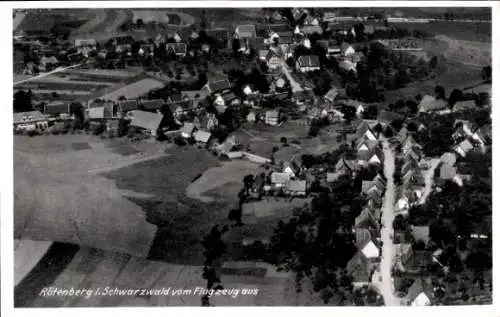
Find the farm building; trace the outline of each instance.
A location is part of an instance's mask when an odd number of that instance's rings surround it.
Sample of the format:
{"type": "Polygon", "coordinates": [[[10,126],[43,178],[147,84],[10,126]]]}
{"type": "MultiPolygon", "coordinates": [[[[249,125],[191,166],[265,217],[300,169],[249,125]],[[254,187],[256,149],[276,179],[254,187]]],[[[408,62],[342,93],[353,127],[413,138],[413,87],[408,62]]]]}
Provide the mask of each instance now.
{"type": "Polygon", "coordinates": [[[320,69],[320,65],[319,58],[317,55],[301,55],[296,62],[296,70],[300,72],[304,72],[315,71],[320,69]]]}
{"type": "Polygon", "coordinates": [[[210,140],[212,135],[210,132],[198,130],[194,134],[194,138],[197,143],[203,145],[207,145],[207,144],[210,140]]]}
{"type": "Polygon", "coordinates": [[[44,106],[44,110],[43,111],[45,115],[49,115],[56,116],[62,114],[69,114],[70,112],[70,107],[69,103],[61,101],[54,101],[44,106]]]}
{"type": "Polygon", "coordinates": [[[144,130],[148,133],[151,133],[154,137],[157,133],[157,131],[160,127],[160,124],[163,118],[163,116],[159,114],[147,112],[139,110],[135,110],[137,111],[133,111],[132,118],[130,125],[144,130]]]}
{"type": "Polygon", "coordinates": [[[235,35],[236,35],[240,38],[254,38],[258,35],[256,33],[256,29],[255,25],[247,24],[249,25],[238,25],[235,30],[235,35]]]}
{"type": "Polygon", "coordinates": [[[207,84],[201,89],[204,90],[209,94],[222,93],[224,93],[230,91],[231,87],[231,85],[228,79],[224,78],[225,79],[220,79],[207,82],[207,84]]]}
{"type": "Polygon", "coordinates": [[[441,111],[445,110],[449,107],[448,106],[446,101],[441,99],[437,99],[434,97],[429,95],[425,95],[422,99],[419,105],[418,104],[419,112],[428,112],[441,111]]]}
{"type": "Polygon", "coordinates": [[[302,197],[306,196],[307,185],[306,180],[291,180],[286,182],[285,187],[285,194],[293,196],[302,196],[302,197]]]}
{"type": "Polygon", "coordinates": [[[113,104],[111,103],[103,103],[102,106],[94,107],[88,109],[88,115],[89,119],[110,119],[114,117],[113,112],[113,104]]]}
{"type": "Polygon", "coordinates": [[[270,110],[265,112],[265,123],[269,125],[278,125],[279,121],[279,112],[276,110],[270,110]]]}
{"type": "Polygon", "coordinates": [[[156,99],[152,100],[145,100],[139,101],[139,107],[143,109],[144,110],[160,110],[161,108],[165,103],[162,99],[156,99]]]}
{"type": "Polygon", "coordinates": [[[271,175],[271,183],[276,187],[284,187],[289,180],[290,182],[290,177],[288,173],[284,173],[274,172],[271,175]]]}
{"type": "Polygon", "coordinates": [[[151,78],[146,78],[139,80],[107,94],[99,97],[99,99],[108,100],[115,102],[118,102],[121,96],[125,97],[127,101],[128,100],[133,100],[145,95],[149,92],[153,90],[159,89],[164,87],[164,83],[163,81],[151,78]]]}
{"type": "Polygon", "coordinates": [[[188,123],[186,122],[181,129],[181,136],[184,138],[191,138],[195,129],[195,127],[193,123],[188,123]]]}
{"type": "Polygon", "coordinates": [[[85,38],[87,39],[82,38],[78,38],[74,40],[74,46],[78,48],[78,47],[91,46],[96,46],[97,42],[94,38],[85,38]]]}
{"type": "Polygon", "coordinates": [[[39,129],[48,129],[48,122],[45,116],[39,111],[30,111],[28,112],[13,113],[13,125],[16,130],[22,130],[27,131],[39,129]]]}
{"type": "Polygon", "coordinates": [[[126,113],[130,111],[133,111],[138,109],[138,105],[136,100],[124,100],[118,102],[119,110],[121,112],[126,113]]]}

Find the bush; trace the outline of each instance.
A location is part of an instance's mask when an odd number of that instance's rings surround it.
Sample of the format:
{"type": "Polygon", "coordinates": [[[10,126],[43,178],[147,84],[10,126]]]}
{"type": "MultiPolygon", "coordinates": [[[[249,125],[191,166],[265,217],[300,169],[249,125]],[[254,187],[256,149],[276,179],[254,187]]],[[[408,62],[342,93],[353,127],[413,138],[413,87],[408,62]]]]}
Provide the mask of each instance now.
{"type": "Polygon", "coordinates": [[[39,135],[39,132],[37,130],[31,130],[27,132],[27,134],[30,138],[31,137],[39,135]]]}
{"type": "Polygon", "coordinates": [[[174,142],[176,145],[181,146],[185,146],[187,144],[185,140],[181,136],[177,136],[176,138],[175,136],[174,142]]]}

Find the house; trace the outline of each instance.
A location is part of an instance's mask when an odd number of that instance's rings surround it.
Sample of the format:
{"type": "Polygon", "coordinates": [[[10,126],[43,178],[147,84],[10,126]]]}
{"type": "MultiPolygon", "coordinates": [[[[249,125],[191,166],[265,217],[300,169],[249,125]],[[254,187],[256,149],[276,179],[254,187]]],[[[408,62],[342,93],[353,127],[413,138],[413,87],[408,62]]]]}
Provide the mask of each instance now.
{"type": "Polygon", "coordinates": [[[48,71],[58,66],[59,62],[56,57],[53,56],[49,57],[45,57],[45,56],[41,58],[38,67],[40,71],[48,71]]]}
{"type": "Polygon", "coordinates": [[[491,125],[486,125],[478,129],[473,133],[472,138],[475,141],[481,144],[481,146],[490,145],[492,140],[492,129],[491,125]]]}
{"type": "Polygon", "coordinates": [[[418,106],[419,112],[438,112],[444,111],[448,109],[448,105],[446,101],[442,99],[437,99],[434,97],[429,95],[425,95],[422,99],[418,106]]]}
{"type": "Polygon", "coordinates": [[[114,45],[116,53],[117,52],[121,52],[130,51],[132,44],[136,43],[135,42],[135,39],[131,36],[119,36],[121,37],[116,37],[112,39],[112,44],[114,45]]]}
{"type": "Polygon", "coordinates": [[[333,103],[338,95],[338,90],[335,88],[331,88],[323,97],[323,99],[331,103],[333,103]]]}
{"type": "Polygon", "coordinates": [[[206,131],[199,130],[194,133],[194,138],[196,142],[200,145],[202,145],[206,146],[210,140],[212,135],[211,133],[206,131]]]}
{"type": "Polygon", "coordinates": [[[274,49],[269,49],[265,58],[266,63],[270,70],[277,70],[281,65],[281,57],[279,53],[275,50],[274,49]]]}
{"type": "Polygon", "coordinates": [[[224,77],[224,79],[213,80],[208,82],[207,83],[202,89],[203,90],[209,94],[223,93],[228,92],[231,90],[231,85],[228,79],[224,77]]]}
{"type": "Polygon", "coordinates": [[[258,35],[256,33],[256,29],[255,25],[247,24],[249,25],[238,25],[235,30],[235,35],[239,36],[237,37],[240,38],[254,38],[258,35]]]}
{"type": "Polygon", "coordinates": [[[191,138],[195,129],[195,127],[193,123],[186,122],[183,126],[180,131],[183,138],[191,138]]]}
{"type": "Polygon", "coordinates": [[[457,159],[455,154],[451,152],[446,152],[440,157],[440,161],[445,164],[447,164],[451,166],[454,166],[456,162],[457,159]]]}
{"type": "Polygon", "coordinates": [[[358,152],[357,157],[358,161],[358,165],[362,166],[365,165],[381,165],[383,157],[382,155],[382,151],[378,148],[374,148],[374,149],[370,151],[366,151],[358,152]]]}
{"type": "Polygon", "coordinates": [[[317,25],[304,25],[300,30],[304,35],[308,36],[316,33],[320,35],[323,33],[321,26],[317,25]]]}
{"type": "Polygon", "coordinates": [[[376,121],[368,120],[364,120],[357,126],[356,131],[356,136],[360,138],[363,137],[369,140],[373,141],[377,140],[377,138],[374,133],[372,129],[374,128],[377,123],[376,121]]]}
{"type": "Polygon", "coordinates": [[[257,117],[254,111],[250,111],[247,116],[247,122],[252,122],[252,123],[256,122],[257,118],[257,117]]]}
{"type": "Polygon", "coordinates": [[[297,59],[296,64],[296,70],[300,72],[306,72],[315,71],[320,69],[320,64],[319,57],[316,55],[302,55],[297,59]]]}
{"type": "Polygon", "coordinates": [[[269,110],[265,112],[265,123],[269,125],[278,125],[279,121],[279,111],[275,110],[269,110]]]}
{"type": "MultiPolygon", "coordinates": [[[[359,139],[356,144],[356,148],[358,153],[360,152],[367,151],[371,151],[379,145],[377,144],[379,144],[377,140],[372,140],[367,137],[363,137],[359,139]]],[[[371,133],[369,130],[367,130],[368,134],[371,133]]]]}
{"type": "Polygon", "coordinates": [[[465,120],[455,120],[454,127],[455,130],[452,136],[454,140],[461,140],[465,138],[470,137],[473,135],[473,130],[476,130],[476,128],[472,122],[465,120]]]}
{"type": "Polygon", "coordinates": [[[285,187],[285,194],[292,196],[299,196],[303,197],[306,196],[306,192],[307,186],[306,180],[290,180],[286,182],[285,187]]]}
{"type": "Polygon", "coordinates": [[[82,38],[78,38],[74,40],[74,46],[78,48],[81,47],[88,47],[90,46],[95,47],[97,43],[95,38],[88,38],[84,39],[82,38]]]}
{"type": "Polygon", "coordinates": [[[122,100],[124,101],[119,101],[118,104],[119,111],[123,113],[127,113],[138,109],[138,104],[136,100],[122,100]]]}
{"type": "Polygon", "coordinates": [[[465,157],[468,152],[474,149],[474,147],[471,142],[467,139],[465,140],[464,140],[454,147],[454,151],[460,155],[460,156],[465,157]]]}
{"type": "Polygon", "coordinates": [[[115,106],[111,103],[102,103],[102,106],[89,108],[88,111],[88,115],[89,119],[110,119],[114,117],[113,112],[113,106],[115,106]]]}
{"type": "Polygon", "coordinates": [[[439,169],[439,179],[443,181],[451,180],[457,175],[456,168],[448,164],[442,164],[439,169]]]}
{"type": "Polygon", "coordinates": [[[465,101],[459,101],[454,104],[453,109],[455,112],[467,111],[468,110],[472,110],[476,109],[476,104],[475,100],[467,100],[465,101]]]}
{"type": "Polygon", "coordinates": [[[187,52],[187,44],[185,43],[167,43],[166,45],[166,49],[167,53],[173,54],[177,56],[178,57],[185,57],[187,52]]]}
{"type": "Polygon", "coordinates": [[[160,110],[165,103],[162,99],[156,99],[152,100],[145,100],[139,101],[139,107],[143,109],[141,110],[150,110],[148,111],[155,110],[160,110]]]}
{"type": "Polygon", "coordinates": [[[226,155],[230,152],[236,151],[239,144],[238,140],[237,140],[235,135],[230,135],[232,136],[227,137],[222,144],[219,145],[216,150],[220,153],[218,154],[226,154],[226,155]]]}
{"type": "Polygon", "coordinates": [[[424,245],[427,245],[430,240],[429,231],[429,226],[412,226],[411,229],[412,236],[415,241],[420,241],[424,243],[424,245]]]}
{"type": "Polygon", "coordinates": [[[46,115],[53,116],[57,116],[63,114],[69,114],[70,112],[70,104],[66,102],[62,101],[55,101],[54,102],[50,102],[50,103],[45,105],[44,108],[43,113],[46,115]]]}
{"type": "Polygon", "coordinates": [[[409,306],[420,307],[431,306],[431,296],[432,298],[431,292],[427,290],[424,286],[424,282],[421,277],[417,277],[417,278],[408,290],[408,293],[406,297],[409,306]]]}
{"type": "Polygon", "coordinates": [[[335,166],[335,171],[342,174],[351,174],[355,169],[354,163],[351,161],[345,159],[345,157],[341,157],[337,162],[335,166]]]}
{"type": "Polygon", "coordinates": [[[409,151],[416,148],[419,149],[423,148],[422,147],[421,145],[417,143],[413,137],[414,136],[408,135],[405,140],[404,143],[403,145],[402,143],[402,150],[403,154],[405,154],[409,151]]]}
{"type": "Polygon", "coordinates": [[[224,101],[224,105],[228,105],[233,103],[236,101],[238,104],[240,101],[240,99],[232,92],[229,92],[222,94],[221,97],[224,101]]]}
{"type": "Polygon", "coordinates": [[[353,257],[346,265],[346,270],[348,275],[352,276],[354,286],[358,287],[369,284],[371,280],[372,272],[372,266],[368,259],[364,255],[361,251],[358,251],[353,257]]]}
{"type": "Polygon", "coordinates": [[[289,174],[285,173],[273,172],[271,175],[271,183],[276,187],[284,187],[290,179],[290,178],[289,174]]]}
{"type": "Polygon", "coordinates": [[[33,131],[39,129],[43,130],[48,128],[48,123],[47,119],[44,114],[39,111],[30,111],[26,112],[13,113],[13,125],[15,130],[21,131],[33,131]]]}
{"type": "Polygon", "coordinates": [[[373,214],[369,209],[370,208],[364,208],[360,214],[356,217],[355,222],[355,227],[357,228],[361,228],[379,230],[379,224],[377,220],[373,214]]]}
{"type": "Polygon", "coordinates": [[[343,42],[340,47],[341,55],[344,56],[350,56],[355,54],[356,52],[354,48],[350,44],[343,42]]]}
{"type": "Polygon", "coordinates": [[[154,136],[156,136],[157,132],[160,127],[160,124],[163,118],[163,116],[157,113],[153,113],[139,110],[132,111],[132,119],[130,125],[144,130],[154,136]]]}

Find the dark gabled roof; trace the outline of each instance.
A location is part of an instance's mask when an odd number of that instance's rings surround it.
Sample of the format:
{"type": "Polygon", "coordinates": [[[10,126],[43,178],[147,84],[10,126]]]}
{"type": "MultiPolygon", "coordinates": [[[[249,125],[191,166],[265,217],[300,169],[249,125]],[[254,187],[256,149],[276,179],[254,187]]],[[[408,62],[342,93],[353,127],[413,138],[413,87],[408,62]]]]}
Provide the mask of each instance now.
{"type": "Polygon", "coordinates": [[[125,101],[120,101],[118,102],[120,111],[122,112],[126,112],[136,110],[138,109],[138,105],[136,100],[123,100],[125,101]]]}
{"type": "Polygon", "coordinates": [[[237,96],[232,92],[228,92],[230,93],[223,94],[221,97],[223,98],[226,105],[233,100],[237,98],[237,96]]]}
{"type": "Polygon", "coordinates": [[[70,111],[69,103],[59,102],[54,102],[56,103],[51,103],[44,106],[44,114],[54,115],[56,114],[65,113],[69,113],[70,111]]]}
{"type": "Polygon", "coordinates": [[[371,273],[369,269],[369,265],[368,261],[361,251],[358,251],[348,263],[346,269],[348,274],[352,276],[354,282],[370,282],[371,273]]]}
{"type": "Polygon", "coordinates": [[[228,79],[220,79],[209,83],[208,85],[210,90],[212,93],[219,92],[225,90],[231,89],[231,85],[228,79]]]}
{"type": "Polygon", "coordinates": [[[139,103],[147,110],[156,110],[161,109],[161,108],[165,102],[161,99],[156,99],[152,100],[144,100],[139,103]]]}
{"type": "Polygon", "coordinates": [[[302,55],[304,56],[300,56],[297,61],[300,68],[301,67],[320,67],[320,63],[319,58],[317,55],[302,55]]]}

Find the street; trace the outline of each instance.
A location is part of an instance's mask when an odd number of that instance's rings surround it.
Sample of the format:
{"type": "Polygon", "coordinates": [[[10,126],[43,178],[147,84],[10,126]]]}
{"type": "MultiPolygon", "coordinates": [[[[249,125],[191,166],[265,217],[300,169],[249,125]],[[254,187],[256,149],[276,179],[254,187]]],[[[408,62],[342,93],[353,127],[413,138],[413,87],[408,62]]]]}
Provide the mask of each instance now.
{"type": "Polygon", "coordinates": [[[395,186],[393,176],[395,168],[395,159],[393,150],[389,147],[389,143],[385,140],[383,141],[384,163],[384,174],[387,180],[387,185],[382,208],[382,223],[384,224],[381,230],[381,239],[383,243],[382,250],[382,259],[380,265],[380,274],[382,278],[382,282],[380,284],[380,290],[385,302],[385,306],[400,306],[400,300],[394,295],[392,278],[393,252],[393,240],[392,242],[393,230],[392,225],[395,215],[394,211],[395,199],[395,186]]]}

